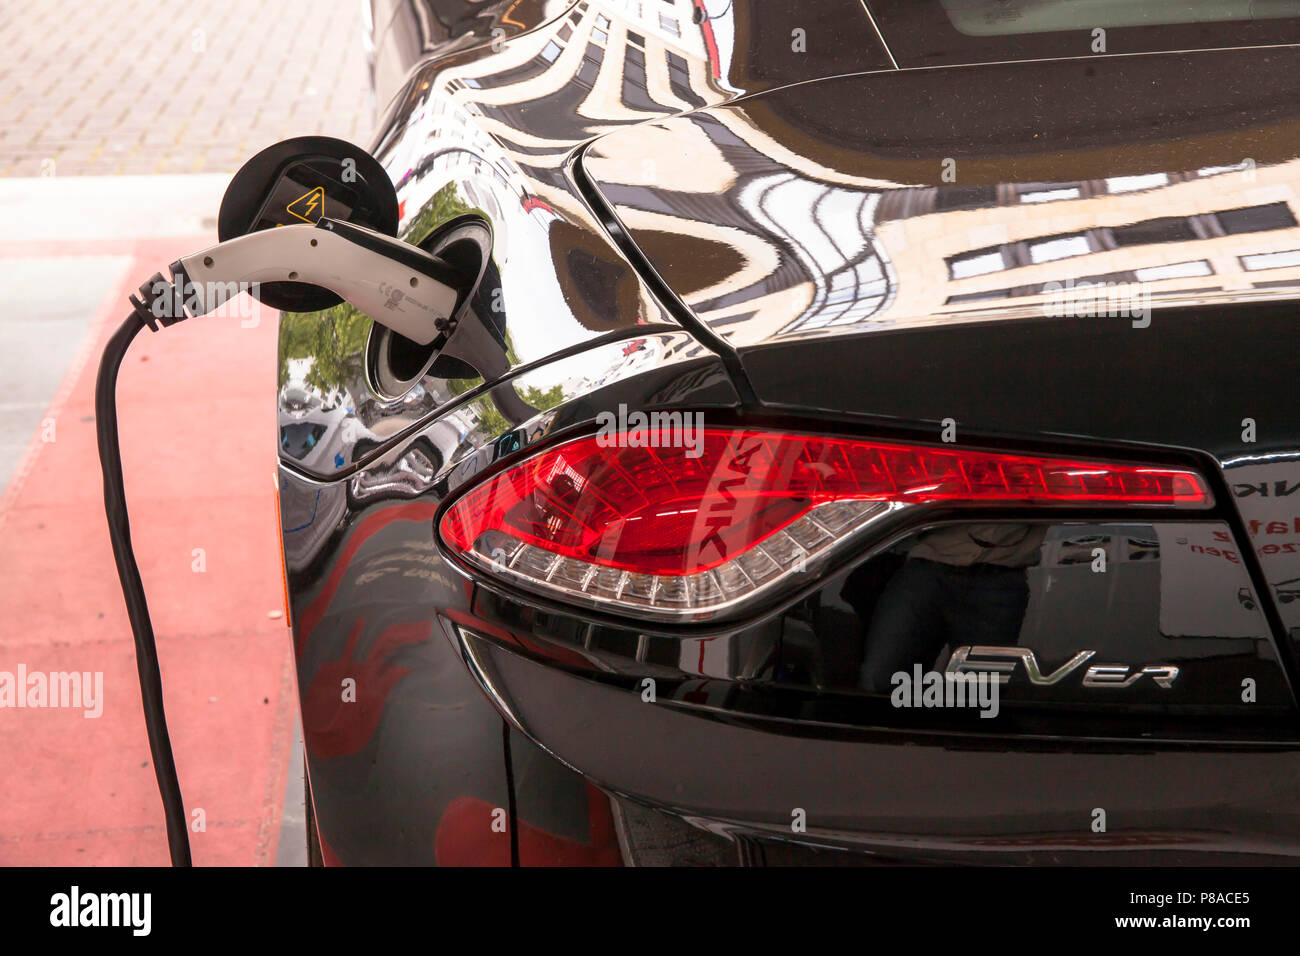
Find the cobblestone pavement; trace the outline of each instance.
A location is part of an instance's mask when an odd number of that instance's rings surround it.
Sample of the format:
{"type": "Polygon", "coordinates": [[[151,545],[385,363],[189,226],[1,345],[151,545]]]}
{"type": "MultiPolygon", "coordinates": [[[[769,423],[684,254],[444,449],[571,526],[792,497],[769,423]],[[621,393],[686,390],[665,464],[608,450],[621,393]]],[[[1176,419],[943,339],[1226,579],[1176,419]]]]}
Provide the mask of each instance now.
{"type": "Polygon", "coordinates": [[[0,177],[231,172],[260,148],[293,135],[325,133],[367,146],[372,124],[372,104],[362,39],[362,0],[30,0],[24,4],[8,0],[0,28],[0,177]]]}

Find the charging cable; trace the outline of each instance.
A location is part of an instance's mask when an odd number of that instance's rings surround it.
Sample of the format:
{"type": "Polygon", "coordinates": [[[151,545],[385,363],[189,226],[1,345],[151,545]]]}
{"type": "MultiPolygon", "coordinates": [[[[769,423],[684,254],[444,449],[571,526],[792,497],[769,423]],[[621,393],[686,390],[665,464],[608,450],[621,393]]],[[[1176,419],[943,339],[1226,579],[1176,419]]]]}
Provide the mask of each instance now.
{"type": "Polygon", "coordinates": [[[445,261],[398,239],[349,223],[323,218],[315,223],[266,229],[231,239],[171,264],[171,280],[157,273],[130,298],[133,309],[109,340],[101,358],[95,389],[97,438],[104,483],[104,499],[113,552],[133,634],[149,746],[165,814],[172,865],[191,866],[188,824],[166,722],[157,647],[142,580],[132,547],[121,460],[115,394],[119,369],[131,343],[145,325],[154,331],[212,311],[254,282],[301,282],[321,286],[337,294],[381,324],[420,344],[440,346],[456,331],[456,318],[472,285],[445,261]]]}

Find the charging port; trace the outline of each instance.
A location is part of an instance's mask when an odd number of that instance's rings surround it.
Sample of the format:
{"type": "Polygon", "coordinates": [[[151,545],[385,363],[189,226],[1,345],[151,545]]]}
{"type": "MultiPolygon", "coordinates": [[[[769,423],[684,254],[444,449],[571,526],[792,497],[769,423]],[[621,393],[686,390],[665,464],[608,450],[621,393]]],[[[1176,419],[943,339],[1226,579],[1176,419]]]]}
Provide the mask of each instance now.
{"type": "MultiPolygon", "coordinates": [[[[478,376],[476,370],[463,361],[447,356],[439,357],[445,338],[440,336],[431,344],[421,345],[377,323],[372,326],[366,349],[366,366],[371,389],[380,397],[391,400],[400,399],[425,377],[437,361],[439,378],[470,378],[478,376]]],[[[476,217],[462,217],[445,225],[420,245],[465,276],[475,276],[474,282],[457,315],[451,317],[455,322],[475,306],[477,292],[488,263],[491,250],[491,232],[486,223],[476,217]]]]}

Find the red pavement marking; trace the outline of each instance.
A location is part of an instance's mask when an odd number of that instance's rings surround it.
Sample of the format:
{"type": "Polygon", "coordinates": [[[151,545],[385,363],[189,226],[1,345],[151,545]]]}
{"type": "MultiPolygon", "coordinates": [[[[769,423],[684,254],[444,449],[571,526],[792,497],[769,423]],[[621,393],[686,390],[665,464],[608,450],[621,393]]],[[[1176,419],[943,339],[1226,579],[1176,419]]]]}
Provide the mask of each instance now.
{"type": "MultiPolygon", "coordinates": [[[[276,314],[267,311],[254,329],[241,328],[238,317],[195,319],[158,334],[142,333],[127,356],[118,385],[121,442],[134,542],[157,632],[168,720],[187,809],[203,808],[207,831],[190,835],[196,865],[249,865],[274,863],[297,698],[286,622],[266,615],[284,608],[272,476],[275,464],[276,314]],[[206,573],[193,572],[193,548],[205,548],[206,573]]],[[[46,413],[56,421],[56,441],[44,443],[38,431],[0,500],[0,599],[8,624],[0,636],[0,671],[103,671],[104,713],[96,719],[68,709],[0,709],[0,765],[5,767],[5,799],[0,802],[0,865],[165,865],[168,859],[162,812],[146,740],[130,632],[108,542],[93,418],[93,388],[102,344],[127,312],[126,295],[174,259],[216,241],[210,237],[116,242],[0,243],[0,256],[131,255],[121,288],[107,290],[80,350],[46,413]]]]}

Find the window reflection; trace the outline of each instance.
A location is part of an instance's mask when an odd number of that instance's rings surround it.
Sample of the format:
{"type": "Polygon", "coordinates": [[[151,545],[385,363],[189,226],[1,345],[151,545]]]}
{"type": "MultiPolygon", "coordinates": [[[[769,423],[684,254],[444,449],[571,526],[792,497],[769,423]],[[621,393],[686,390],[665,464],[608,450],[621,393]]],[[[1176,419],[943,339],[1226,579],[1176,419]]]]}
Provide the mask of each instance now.
{"type": "MultiPolygon", "coordinates": [[[[1287,707],[1289,699],[1266,622],[1256,603],[1227,527],[1217,522],[1095,523],[1079,522],[980,522],[945,524],[918,531],[837,578],[818,599],[786,614],[780,679],[838,691],[889,695],[894,674],[944,670],[963,647],[971,660],[1019,660],[1021,651],[1030,652],[1041,675],[1061,674],[1054,682],[1032,681],[1023,663],[1013,663],[1001,692],[1004,702],[1028,704],[1243,710],[1240,681],[1250,677],[1264,692],[1271,707],[1287,707]],[[1102,682],[1126,666],[1128,676],[1153,668],[1123,687],[1102,682]],[[1177,677],[1162,684],[1148,678],[1160,668],[1177,668],[1177,677]],[[1101,669],[1091,683],[1085,683],[1089,666],[1101,669]]],[[[1300,579],[1275,585],[1275,590],[1300,603],[1300,579]]]]}

